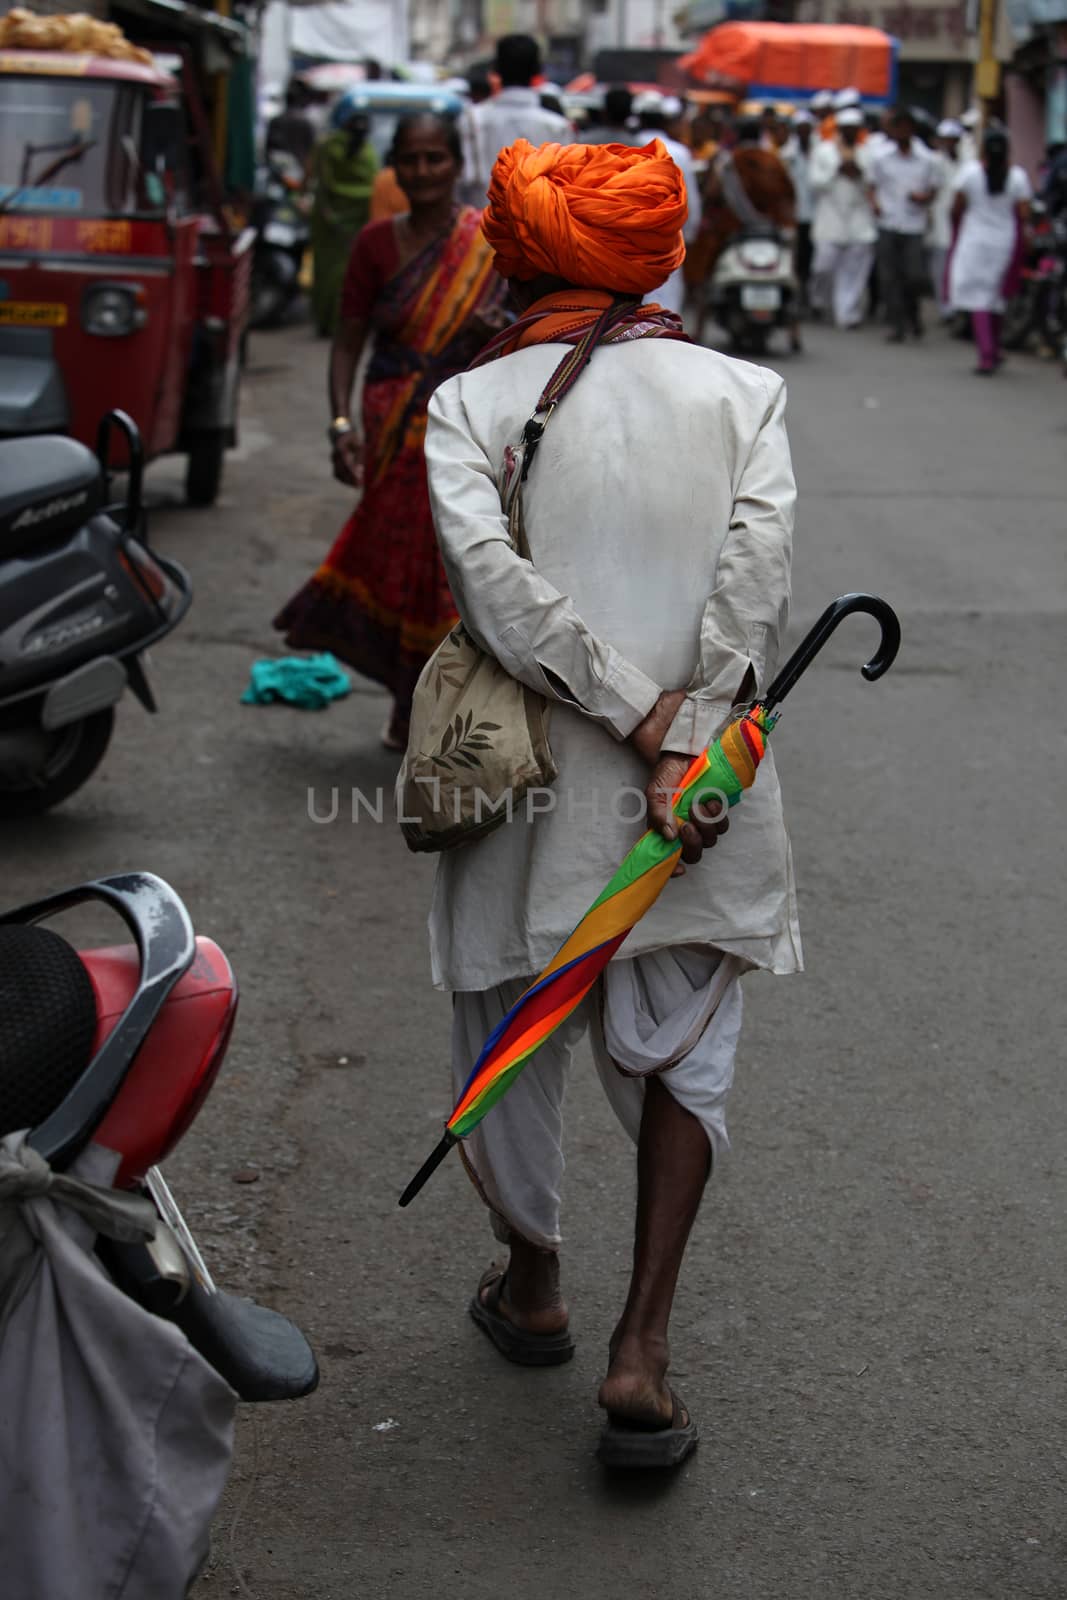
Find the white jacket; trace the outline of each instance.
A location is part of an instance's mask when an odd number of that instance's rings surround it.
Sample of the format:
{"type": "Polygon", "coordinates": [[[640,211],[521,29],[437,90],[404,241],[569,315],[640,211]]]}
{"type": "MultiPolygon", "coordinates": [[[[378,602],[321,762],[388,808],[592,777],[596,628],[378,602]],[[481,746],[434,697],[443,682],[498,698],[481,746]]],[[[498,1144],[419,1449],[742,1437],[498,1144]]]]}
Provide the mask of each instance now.
{"type": "MultiPolygon", "coordinates": [[[[541,391],[565,353],[562,345],[534,346],[447,381],[431,399],[426,445],[429,485],[441,552],[458,610],[471,634],[514,676],[552,700],[550,742],[561,772],[540,815],[519,814],[485,839],[439,857],[430,922],[434,982],[454,990],[478,990],[539,971],[595,899],[642,830],[636,812],[649,771],[626,740],[665,689],[691,686],[664,747],[697,754],[720,730],[751,663],[761,686],[774,672],[788,612],[795,487],[784,423],[784,383],[773,373],[679,341],[643,339],[599,349],[548,426],[525,489],[524,511],[533,565],[514,554],[496,482],[506,446],[517,441],[541,391]]],[[[683,943],[717,946],[759,966],[786,973],[800,966],[791,858],[770,751],[714,857],[687,872],[636,926],[625,947],[628,956],[683,943]]]]}

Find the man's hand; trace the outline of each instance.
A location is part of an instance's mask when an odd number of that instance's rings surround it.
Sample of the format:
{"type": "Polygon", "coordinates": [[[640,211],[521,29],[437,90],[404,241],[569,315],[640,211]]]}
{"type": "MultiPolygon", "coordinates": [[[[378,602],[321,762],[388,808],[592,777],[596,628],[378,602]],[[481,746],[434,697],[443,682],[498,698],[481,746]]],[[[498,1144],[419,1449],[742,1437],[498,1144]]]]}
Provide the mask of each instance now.
{"type": "Polygon", "coordinates": [[[685,754],[664,753],[657,761],[645,792],[649,825],[669,840],[681,838],[681,857],[671,876],[684,876],[685,864],[695,864],[699,862],[705,849],[713,848],[718,838],[728,830],[729,818],[722,802],[712,798],[704,804],[691,806],[690,821],[679,827],[671,808],[671,799],[694,758],[685,754]]]}
{"type": "Polygon", "coordinates": [[[679,689],[675,691],[663,691],[650,712],[630,736],[630,742],[649,766],[655,766],[659,760],[662,743],[686,695],[686,690],[679,689]]]}
{"type": "Polygon", "coordinates": [[[332,459],[334,477],[341,483],[354,488],[363,487],[364,453],[363,445],[354,432],[348,432],[339,437],[333,448],[332,459]]]}

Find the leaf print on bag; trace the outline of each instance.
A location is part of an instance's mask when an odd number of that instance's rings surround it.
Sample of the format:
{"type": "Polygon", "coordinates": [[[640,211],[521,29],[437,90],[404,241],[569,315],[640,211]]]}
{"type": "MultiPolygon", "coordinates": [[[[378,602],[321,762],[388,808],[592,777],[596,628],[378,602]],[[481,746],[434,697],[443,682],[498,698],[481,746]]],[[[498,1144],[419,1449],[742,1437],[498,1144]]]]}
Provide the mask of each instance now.
{"type": "Polygon", "coordinates": [[[499,732],[502,725],[488,721],[482,721],[471,727],[474,713],[469,711],[465,719],[457,713],[454,722],[447,728],[438,748],[430,758],[435,766],[451,771],[458,767],[471,769],[483,767],[478,752],[492,749],[492,741],[486,734],[499,732]]]}

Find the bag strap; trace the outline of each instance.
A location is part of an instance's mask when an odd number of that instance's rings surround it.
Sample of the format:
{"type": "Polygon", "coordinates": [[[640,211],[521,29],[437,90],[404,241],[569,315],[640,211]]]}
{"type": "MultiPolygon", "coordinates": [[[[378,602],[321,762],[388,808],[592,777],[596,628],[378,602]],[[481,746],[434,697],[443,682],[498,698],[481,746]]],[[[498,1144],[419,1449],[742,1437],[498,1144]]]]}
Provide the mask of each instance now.
{"type": "Polygon", "coordinates": [[[639,301],[635,296],[613,301],[566,354],[546,384],[522,435],[523,461],[518,495],[526,479],[547,425],[558,404],[570,391],[590,360],[595,349],[617,322],[627,315],[639,301]]]}

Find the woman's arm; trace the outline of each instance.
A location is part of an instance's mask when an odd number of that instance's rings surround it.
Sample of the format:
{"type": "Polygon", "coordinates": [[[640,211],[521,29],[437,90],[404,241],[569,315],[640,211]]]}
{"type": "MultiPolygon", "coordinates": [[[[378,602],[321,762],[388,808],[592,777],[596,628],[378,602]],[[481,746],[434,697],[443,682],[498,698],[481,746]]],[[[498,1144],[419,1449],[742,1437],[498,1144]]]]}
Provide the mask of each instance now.
{"type": "Polygon", "coordinates": [[[367,322],[354,318],[342,318],[332,341],[328,371],[328,389],[332,426],[339,428],[342,421],[349,421],[349,431],[338,431],[333,442],[333,473],[339,481],[353,488],[362,485],[363,467],[363,444],[351,414],[352,392],[367,333],[367,322]]]}

